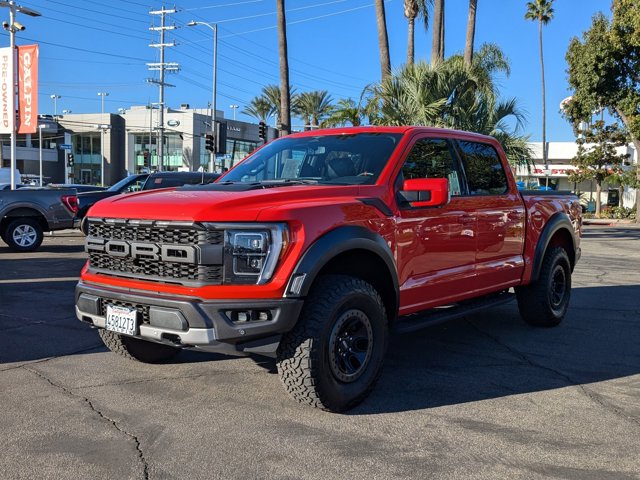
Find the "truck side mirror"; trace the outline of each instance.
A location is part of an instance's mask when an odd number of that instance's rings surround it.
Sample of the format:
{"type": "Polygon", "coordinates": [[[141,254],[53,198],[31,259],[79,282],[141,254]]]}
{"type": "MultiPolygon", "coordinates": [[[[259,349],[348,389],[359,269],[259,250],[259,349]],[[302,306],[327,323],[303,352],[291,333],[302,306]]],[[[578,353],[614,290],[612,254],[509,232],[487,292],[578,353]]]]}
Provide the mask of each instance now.
{"type": "Polygon", "coordinates": [[[409,204],[413,207],[436,207],[445,205],[450,201],[449,192],[448,179],[444,178],[421,178],[419,179],[409,179],[404,181],[402,189],[400,193],[409,204]]]}

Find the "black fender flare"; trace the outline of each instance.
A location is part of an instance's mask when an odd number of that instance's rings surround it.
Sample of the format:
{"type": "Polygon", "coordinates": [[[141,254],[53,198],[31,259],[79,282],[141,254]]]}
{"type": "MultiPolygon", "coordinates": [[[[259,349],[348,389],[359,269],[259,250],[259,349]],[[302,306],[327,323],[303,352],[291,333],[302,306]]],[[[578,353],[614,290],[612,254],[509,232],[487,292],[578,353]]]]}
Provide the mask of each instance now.
{"type": "Polygon", "coordinates": [[[536,281],[539,277],[543,260],[552,237],[560,230],[566,229],[570,235],[572,242],[573,252],[567,252],[570,258],[572,269],[576,262],[576,240],[573,226],[569,217],[565,212],[557,212],[548,220],[541,233],[537,243],[534,255],[531,282],[536,281]]]}
{"type": "Polygon", "coordinates": [[[307,295],[318,274],[327,263],[340,254],[353,250],[366,250],[378,256],[384,263],[392,280],[395,294],[395,302],[396,310],[399,303],[399,287],[396,264],[393,253],[382,236],[364,227],[358,226],[342,226],[328,232],[317,239],[307,250],[298,262],[289,279],[285,293],[285,297],[303,297],[307,295]]]}

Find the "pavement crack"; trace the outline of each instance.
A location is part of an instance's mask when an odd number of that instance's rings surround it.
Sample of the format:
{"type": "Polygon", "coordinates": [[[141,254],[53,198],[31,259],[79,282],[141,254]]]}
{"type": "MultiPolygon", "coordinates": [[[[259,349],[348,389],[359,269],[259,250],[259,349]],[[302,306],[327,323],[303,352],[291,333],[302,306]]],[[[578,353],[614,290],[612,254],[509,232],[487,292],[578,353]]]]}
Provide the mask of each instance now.
{"type": "MultiPolygon", "coordinates": [[[[114,386],[118,386],[140,384],[158,382],[167,381],[171,381],[187,379],[192,379],[204,377],[206,374],[193,374],[189,375],[171,376],[132,380],[117,382],[106,382],[98,384],[93,384],[85,385],[75,388],[78,390],[114,386]]],[[[210,377],[210,374],[205,376],[210,377]]]]}
{"type": "Polygon", "coordinates": [[[637,426],[640,426],[640,419],[628,414],[607,402],[599,395],[595,392],[589,389],[579,382],[574,380],[567,374],[559,370],[541,364],[534,361],[525,354],[517,350],[505,343],[495,336],[479,327],[469,320],[465,319],[470,326],[508,351],[513,355],[532,367],[547,371],[564,380],[568,385],[577,387],[582,394],[594,403],[613,414],[637,426]]]}
{"type": "Polygon", "coordinates": [[[137,436],[129,432],[120,426],[119,426],[117,422],[107,416],[97,408],[89,398],[75,393],[62,385],[58,384],[39,371],[35,369],[23,366],[24,369],[34,374],[47,382],[54,387],[60,390],[70,397],[79,399],[101,418],[109,423],[119,432],[124,434],[134,440],[137,456],[143,468],[143,479],[148,480],[149,478],[149,466],[141,447],[141,443],[137,436]]]}

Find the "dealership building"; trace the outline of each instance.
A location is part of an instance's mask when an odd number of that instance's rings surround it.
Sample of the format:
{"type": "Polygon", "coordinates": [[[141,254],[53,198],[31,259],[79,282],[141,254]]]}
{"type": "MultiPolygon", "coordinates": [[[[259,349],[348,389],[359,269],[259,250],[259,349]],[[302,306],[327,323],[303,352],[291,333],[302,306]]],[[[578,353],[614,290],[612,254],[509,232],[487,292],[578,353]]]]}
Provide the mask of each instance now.
{"type": "MultiPolygon", "coordinates": [[[[106,113],[71,114],[39,117],[39,130],[37,134],[17,135],[16,166],[25,179],[34,179],[39,176],[41,157],[44,183],[67,183],[98,184],[102,183],[101,175],[104,170],[104,185],[111,185],[128,174],[159,170],[209,170],[210,153],[205,147],[206,135],[211,132],[211,112],[206,109],[193,109],[186,104],[177,109],[167,108],[162,112],[164,129],[158,127],[161,113],[158,109],[147,106],[137,106],[120,110],[118,114],[106,113]],[[161,135],[163,150],[160,160],[159,149],[161,135]]],[[[235,164],[264,142],[259,137],[258,125],[224,118],[222,111],[216,111],[217,133],[217,154],[215,158],[215,170],[221,171],[235,164]]],[[[10,165],[9,135],[2,135],[1,164],[4,168],[10,165]]],[[[276,137],[277,129],[267,127],[267,141],[276,137]]]]}
{"type": "MultiPolygon", "coordinates": [[[[67,114],[54,116],[40,116],[38,134],[17,135],[16,164],[25,179],[34,179],[39,177],[41,156],[45,183],[67,183],[100,184],[103,168],[106,185],[111,185],[128,174],[160,170],[182,170],[193,171],[209,169],[210,153],[205,147],[206,135],[210,132],[211,114],[208,109],[193,109],[184,103],[179,109],[165,108],[163,112],[163,152],[161,161],[158,149],[161,133],[158,127],[161,112],[151,106],[136,106],[114,113],[67,114]]],[[[595,202],[595,182],[572,183],[569,178],[572,169],[571,160],[576,156],[578,147],[575,142],[547,142],[548,161],[545,168],[542,158],[542,143],[529,143],[533,153],[532,165],[515,167],[514,173],[523,188],[543,188],[573,191],[580,195],[582,203],[591,208],[595,202]]],[[[218,153],[215,159],[215,171],[221,171],[234,165],[262,144],[258,125],[224,118],[222,111],[216,111],[218,153]]],[[[627,187],[621,192],[617,187],[604,185],[601,202],[616,205],[621,194],[624,207],[634,207],[636,191],[627,187]]],[[[629,157],[627,168],[636,168],[639,155],[632,145],[620,148],[618,153],[626,153],[629,157]]],[[[1,166],[8,167],[10,163],[9,135],[2,135],[1,166]]],[[[268,127],[267,141],[277,137],[277,129],[268,127]]]]}
{"type": "MultiPolygon", "coordinates": [[[[581,202],[590,210],[594,209],[596,193],[596,186],[594,181],[587,181],[576,183],[570,181],[569,176],[575,168],[571,163],[572,159],[577,155],[578,145],[574,142],[547,142],[547,167],[543,164],[542,142],[533,142],[529,144],[533,153],[533,163],[527,166],[523,165],[513,170],[516,178],[526,188],[548,188],[552,190],[562,190],[574,192],[580,196],[581,202]]],[[[621,193],[623,206],[630,208],[636,206],[636,189],[625,187],[622,193],[618,186],[604,184],[601,195],[602,205],[608,205],[617,206],[621,193]]],[[[617,154],[628,154],[628,159],[625,163],[624,168],[636,168],[639,155],[632,144],[617,149],[617,154]]]]}

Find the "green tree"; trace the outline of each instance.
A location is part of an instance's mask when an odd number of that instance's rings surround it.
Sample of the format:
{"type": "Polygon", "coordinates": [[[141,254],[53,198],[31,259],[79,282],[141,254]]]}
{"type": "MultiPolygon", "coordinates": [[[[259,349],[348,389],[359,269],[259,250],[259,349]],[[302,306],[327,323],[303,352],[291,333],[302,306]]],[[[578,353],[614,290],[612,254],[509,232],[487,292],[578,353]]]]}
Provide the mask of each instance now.
{"type": "Polygon", "coordinates": [[[285,0],[276,0],[277,19],[278,29],[279,58],[280,70],[280,95],[279,122],[281,126],[280,131],[281,135],[288,135],[291,131],[291,116],[289,74],[288,57],[288,51],[286,25],[285,0]]]}
{"type": "Polygon", "coordinates": [[[345,126],[349,124],[353,126],[358,126],[362,125],[363,121],[364,112],[360,105],[350,98],[346,99],[340,99],[337,103],[329,117],[325,122],[328,127],[345,126]]]}
{"type": "Polygon", "coordinates": [[[415,55],[415,22],[416,18],[422,18],[426,30],[428,28],[429,16],[429,8],[433,6],[433,0],[404,0],[404,14],[408,22],[407,62],[407,64],[413,64],[415,55]]]}
{"type": "Polygon", "coordinates": [[[546,96],[544,60],[543,49],[543,26],[547,24],[553,17],[554,12],[553,7],[553,0],[536,0],[527,3],[527,11],[525,15],[525,19],[538,22],[540,59],[541,71],[542,101],[542,143],[543,161],[545,168],[548,163],[546,143],[546,96]]]}
{"type": "Polygon", "coordinates": [[[296,101],[296,114],[300,116],[305,122],[304,130],[318,128],[326,118],[330,116],[333,110],[332,99],[327,90],[319,91],[304,92],[298,95],[296,101]]]}
{"type": "Polygon", "coordinates": [[[601,195],[603,183],[608,179],[619,177],[623,172],[623,164],[628,158],[628,154],[618,154],[616,148],[627,145],[628,137],[626,131],[620,128],[617,124],[607,125],[602,121],[597,121],[583,132],[583,136],[577,140],[578,146],[578,153],[572,160],[572,165],[577,168],[569,177],[570,182],[581,182],[587,180],[593,180],[596,184],[596,217],[600,217],[601,207],[601,195]]]}
{"type": "MultiPolygon", "coordinates": [[[[640,152],[640,76],[640,4],[636,0],[613,0],[612,7],[613,17],[611,22],[602,14],[594,15],[590,29],[583,33],[582,40],[575,38],[571,41],[566,56],[568,67],[568,79],[573,92],[572,100],[569,104],[565,113],[575,126],[581,121],[590,119],[592,111],[604,107],[612,114],[621,120],[627,128],[636,151],[640,152]]],[[[636,184],[640,183],[640,161],[636,167],[636,184]]],[[[636,209],[640,212],[640,195],[636,193],[636,209]]],[[[640,223],[640,215],[636,215],[636,221],[640,223]]]]}
{"type": "Polygon", "coordinates": [[[262,96],[258,96],[253,98],[247,106],[243,110],[242,112],[255,118],[259,121],[267,122],[268,117],[273,114],[274,110],[272,105],[266,98],[262,96]]]}
{"type": "Polygon", "coordinates": [[[408,65],[395,74],[379,84],[369,87],[369,103],[375,106],[377,111],[370,116],[371,123],[385,125],[420,125],[463,129],[497,137],[501,141],[511,164],[529,163],[531,156],[531,152],[527,145],[527,137],[521,134],[524,116],[518,107],[515,99],[499,102],[493,79],[494,72],[482,71],[482,57],[477,55],[471,68],[465,67],[461,56],[455,56],[434,65],[419,62],[412,66],[408,65]]]}
{"type": "Polygon", "coordinates": [[[376,14],[377,27],[381,69],[381,78],[384,79],[391,73],[391,67],[389,47],[384,0],[375,0],[376,14]]]}

